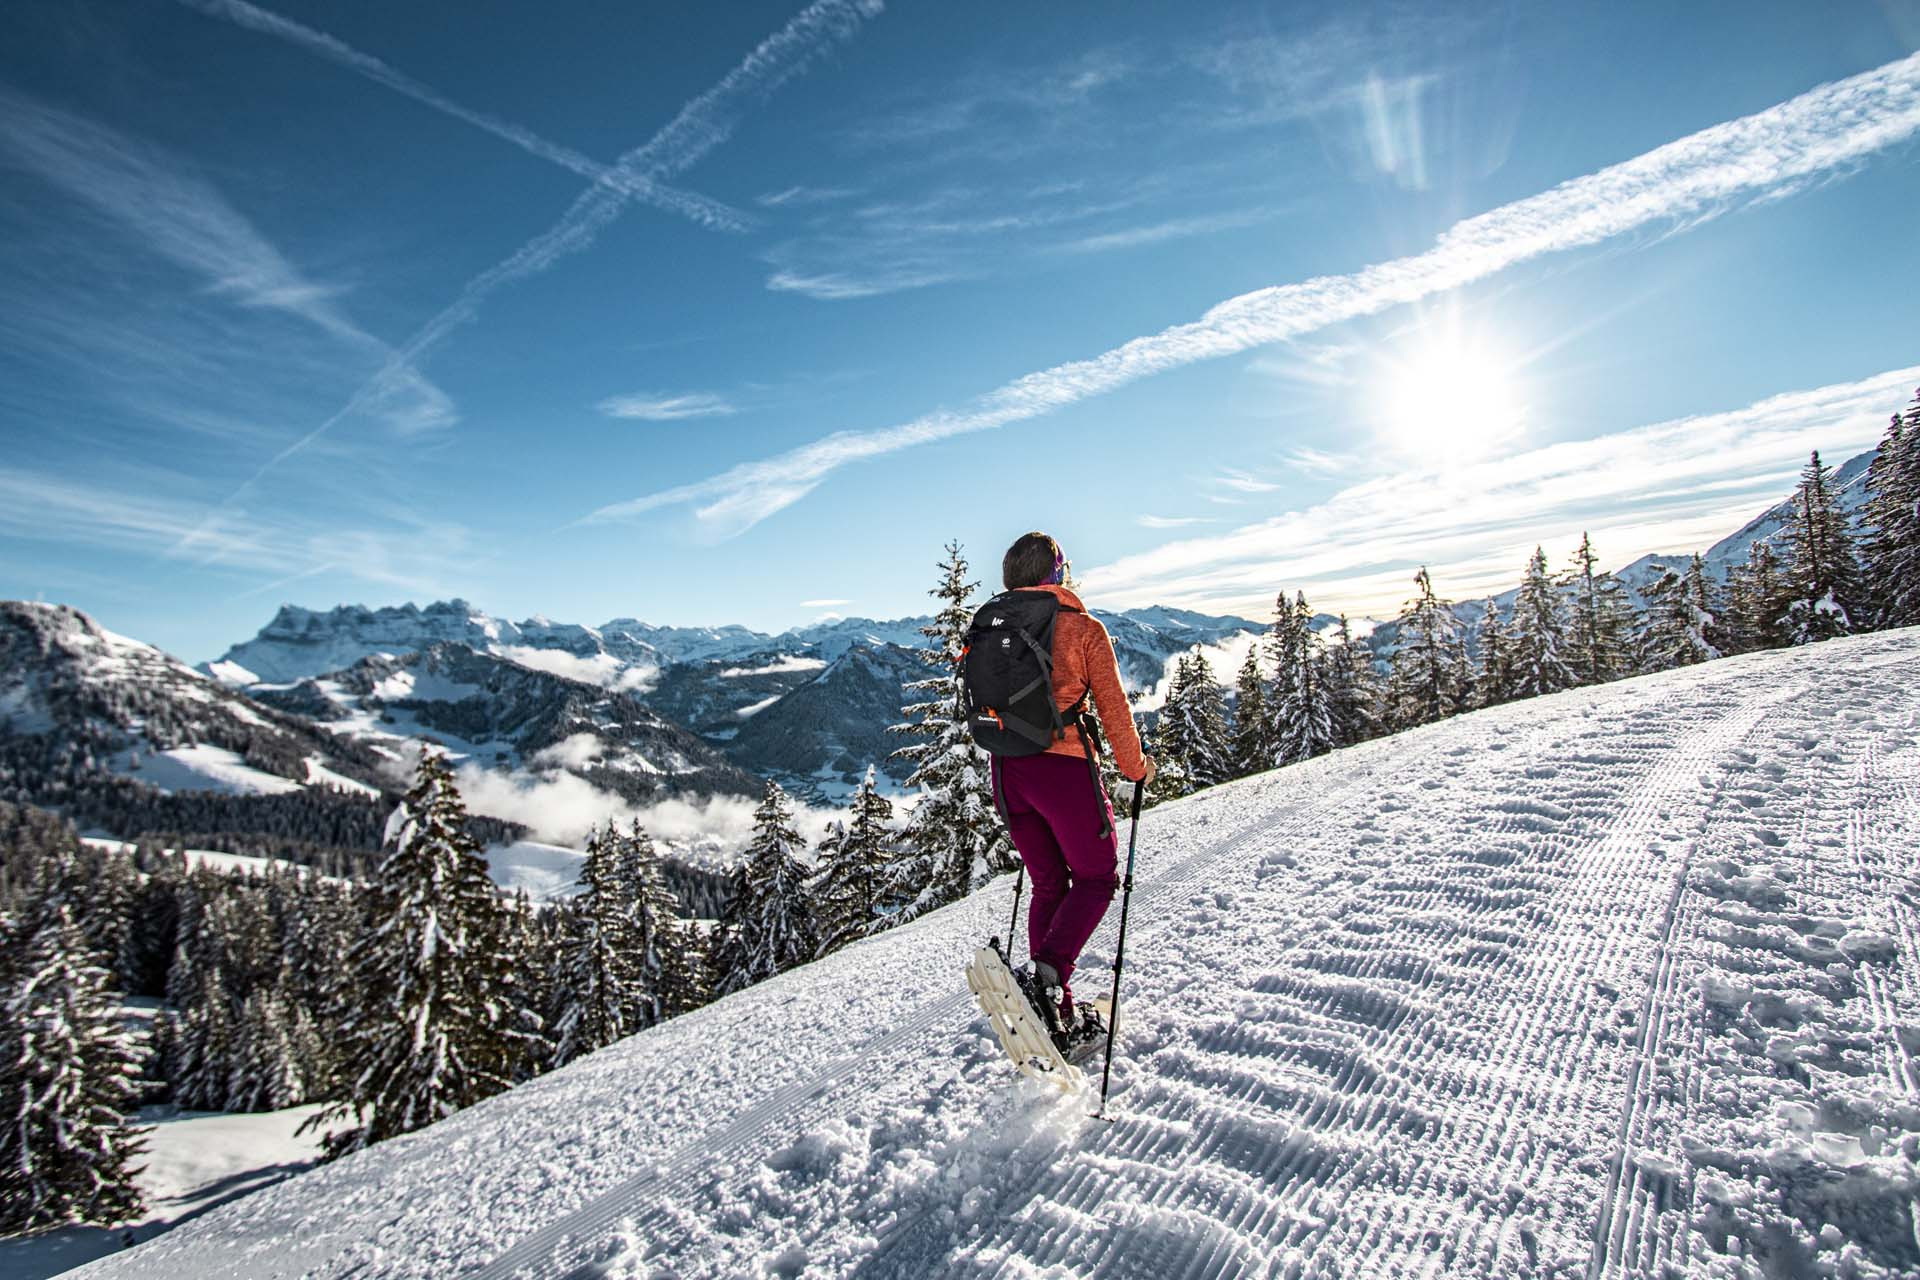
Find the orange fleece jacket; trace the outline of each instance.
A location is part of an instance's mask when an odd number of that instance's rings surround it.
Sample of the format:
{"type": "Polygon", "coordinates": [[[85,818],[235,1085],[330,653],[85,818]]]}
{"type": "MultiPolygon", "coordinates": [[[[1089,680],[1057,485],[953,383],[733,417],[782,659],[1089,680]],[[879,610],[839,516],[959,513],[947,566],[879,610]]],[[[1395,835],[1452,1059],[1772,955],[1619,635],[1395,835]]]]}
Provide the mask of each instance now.
{"type": "MultiPolygon", "coordinates": [[[[1065,712],[1089,689],[1105,741],[1120,772],[1132,781],[1146,773],[1142,746],[1119,672],[1110,637],[1101,623],[1085,611],[1085,606],[1069,588],[1045,584],[1027,589],[1048,591],[1080,613],[1061,608],[1054,625],[1052,691],[1056,707],[1065,712]]],[[[1069,728],[1065,738],[1049,747],[1047,752],[1085,757],[1088,750],[1077,729],[1069,728]]]]}

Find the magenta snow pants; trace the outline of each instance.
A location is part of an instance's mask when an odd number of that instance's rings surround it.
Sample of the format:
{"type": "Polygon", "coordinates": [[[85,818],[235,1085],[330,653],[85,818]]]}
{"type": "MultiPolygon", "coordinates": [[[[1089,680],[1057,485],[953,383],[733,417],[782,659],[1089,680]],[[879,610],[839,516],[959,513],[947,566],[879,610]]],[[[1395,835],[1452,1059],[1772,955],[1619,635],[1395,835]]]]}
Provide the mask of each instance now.
{"type": "MultiPolygon", "coordinates": [[[[1018,757],[995,757],[1001,804],[1014,843],[1024,862],[1032,887],[1028,924],[1030,957],[1051,964],[1067,983],[1082,950],[1103,917],[1117,887],[1117,840],[1109,800],[1094,788],[1084,757],[1044,753],[1018,757]],[[1104,809],[1106,835],[1101,834],[1104,809]]],[[[1070,986],[1065,1006],[1071,1010],[1070,986]]]]}

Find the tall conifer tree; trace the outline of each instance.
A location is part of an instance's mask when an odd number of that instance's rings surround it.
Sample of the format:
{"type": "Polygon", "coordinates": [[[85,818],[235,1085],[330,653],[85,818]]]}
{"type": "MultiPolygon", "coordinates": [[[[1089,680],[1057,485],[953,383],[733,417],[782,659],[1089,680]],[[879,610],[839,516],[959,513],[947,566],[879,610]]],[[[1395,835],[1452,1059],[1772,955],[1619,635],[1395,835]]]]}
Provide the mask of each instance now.
{"type": "Polygon", "coordinates": [[[728,970],[717,975],[717,991],[724,996],[811,960],[817,952],[817,937],[807,869],[798,858],[804,842],[792,825],[791,807],[781,787],[769,780],[762,803],[756,811],[754,833],[743,863],[736,874],[735,891],[724,922],[730,939],[728,970]]]}
{"type": "Polygon", "coordinates": [[[1177,762],[1185,794],[1226,780],[1232,776],[1231,747],[1225,719],[1223,693],[1205,658],[1196,651],[1181,655],[1156,727],[1154,755],[1157,769],[1164,761],[1177,762]]]}
{"type": "Polygon", "coordinates": [[[1236,777],[1262,771],[1271,766],[1273,755],[1268,681],[1262,669],[1260,658],[1261,646],[1257,640],[1250,648],[1237,676],[1233,744],[1233,757],[1236,777]]]}
{"type": "Polygon", "coordinates": [[[1323,643],[1311,625],[1313,615],[1302,591],[1290,607],[1281,593],[1273,640],[1273,654],[1276,670],[1272,723],[1275,765],[1286,765],[1324,754],[1337,746],[1333,708],[1326,675],[1323,643]]]}
{"type": "Polygon", "coordinates": [[[900,837],[900,854],[889,869],[885,895],[890,909],[876,927],[899,923],[966,895],[975,885],[1013,866],[1006,834],[994,802],[988,757],[973,741],[964,717],[958,662],[973,612],[969,604],[975,587],[958,543],[949,543],[939,568],[940,582],[929,592],[941,603],[935,617],[921,629],[928,642],[920,655],[933,674],[905,688],[922,699],[902,709],[907,719],[892,730],[911,739],[895,753],[916,766],[906,785],[920,794],[900,837]]]}
{"type": "Polygon", "coordinates": [[[1472,704],[1481,708],[1498,705],[1512,698],[1514,683],[1512,645],[1494,599],[1489,596],[1476,631],[1479,654],[1479,668],[1473,683],[1472,704]]]}
{"type": "Polygon", "coordinates": [[[503,912],[477,844],[466,828],[467,814],[443,756],[423,749],[414,785],[387,823],[385,855],[369,889],[372,925],[348,957],[361,997],[346,1030],[348,1074],[341,1097],[301,1126],[327,1131],[332,1122],[351,1116],[352,1126],[326,1133],[326,1151],[331,1158],[424,1126],[508,1087],[521,1054],[503,933],[503,912]]]}
{"type": "Polygon", "coordinates": [[[1451,602],[1434,594],[1428,570],[1423,565],[1415,577],[1416,595],[1405,604],[1398,618],[1399,644],[1392,658],[1389,695],[1395,727],[1404,728],[1430,723],[1457,713],[1465,704],[1470,693],[1460,678],[1465,654],[1451,602]]]}
{"type": "Polygon", "coordinates": [[[1832,474],[1815,451],[1803,473],[1793,501],[1788,527],[1792,555],[1787,574],[1791,590],[1786,613],[1789,641],[1794,644],[1807,644],[1864,629],[1868,614],[1854,540],[1832,484],[1832,474]]]}
{"type": "Polygon", "coordinates": [[[1334,643],[1327,652],[1327,680],[1334,723],[1335,746],[1348,746],[1370,739],[1380,732],[1382,690],[1370,648],[1353,636],[1348,618],[1341,613],[1334,643]]]}
{"type": "Polygon", "coordinates": [[[62,894],[55,891],[33,903],[16,921],[0,922],[0,1233],[77,1221],[110,1224],[136,1217],[142,1207],[135,1162],[145,1149],[129,1121],[137,1103],[138,1058],[110,990],[111,976],[77,924],[62,894]]]}
{"type": "Polygon", "coordinates": [[[836,822],[819,847],[818,876],[813,888],[819,923],[819,954],[824,955],[868,933],[881,918],[883,880],[891,857],[889,825],[893,815],[893,804],[878,790],[876,769],[870,765],[849,803],[845,820],[836,822]]]}
{"type": "Polygon", "coordinates": [[[1567,659],[1567,631],[1564,603],[1548,572],[1544,549],[1537,548],[1528,566],[1512,611],[1511,696],[1523,698],[1558,692],[1573,686],[1578,679],[1567,659]]]}
{"type": "Polygon", "coordinates": [[[1894,415],[1867,473],[1868,496],[1863,517],[1870,531],[1865,547],[1866,588],[1873,605],[1875,624],[1882,627],[1920,626],[1920,391],[1911,405],[1903,415],[1894,415]]]}
{"type": "Polygon", "coordinates": [[[1566,657],[1579,685],[1601,684],[1631,674],[1634,664],[1635,611],[1622,583],[1611,573],[1596,570],[1598,561],[1589,536],[1583,532],[1582,542],[1573,555],[1567,582],[1570,596],[1566,648],[1566,657]]]}

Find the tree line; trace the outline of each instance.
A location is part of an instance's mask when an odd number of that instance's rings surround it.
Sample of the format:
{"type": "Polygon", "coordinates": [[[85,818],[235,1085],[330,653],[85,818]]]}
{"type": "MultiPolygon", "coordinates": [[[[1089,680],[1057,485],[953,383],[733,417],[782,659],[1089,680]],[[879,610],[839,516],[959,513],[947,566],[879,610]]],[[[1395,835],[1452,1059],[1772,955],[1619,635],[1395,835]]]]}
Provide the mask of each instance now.
{"type": "Polygon", "coordinates": [[[1543,550],[1535,548],[1507,611],[1491,597],[1470,623],[1437,593],[1425,566],[1415,574],[1415,592],[1397,616],[1397,643],[1383,665],[1340,616],[1330,635],[1317,629],[1305,593],[1280,594],[1269,633],[1247,653],[1231,700],[1198,650],[1178,659],[1150,741],[1160,772],[1148,798],[1156,802],[1467,711],[1749,652],[1810,644],[1858,632],[1920,624],[1920,394],[1911,409],[1894,417],[1865,478],[1866,498],[1856,522],[1844,510],[1830,470],[1815,452],[1801,474],[1779,542],[1760,538],[1720,582],[1697,553],[1682,564],[1658,565],[1640,604],[1619,577],[1601,570],[1591,540],[1584,535],[1565,569],[1554,575],[1543,550]]]}

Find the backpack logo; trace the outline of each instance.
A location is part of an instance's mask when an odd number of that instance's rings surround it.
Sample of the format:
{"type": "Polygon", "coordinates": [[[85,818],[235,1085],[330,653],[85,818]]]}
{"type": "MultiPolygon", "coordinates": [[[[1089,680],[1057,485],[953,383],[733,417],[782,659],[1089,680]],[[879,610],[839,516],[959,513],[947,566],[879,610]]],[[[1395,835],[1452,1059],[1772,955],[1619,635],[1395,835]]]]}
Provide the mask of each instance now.
{"type": "Polygon", "coordinates": [[[1003,618],[999,616],[996,616],[992,618],[990,625],[993,626],[999,626],[1003,624],[1003,618]]]}

